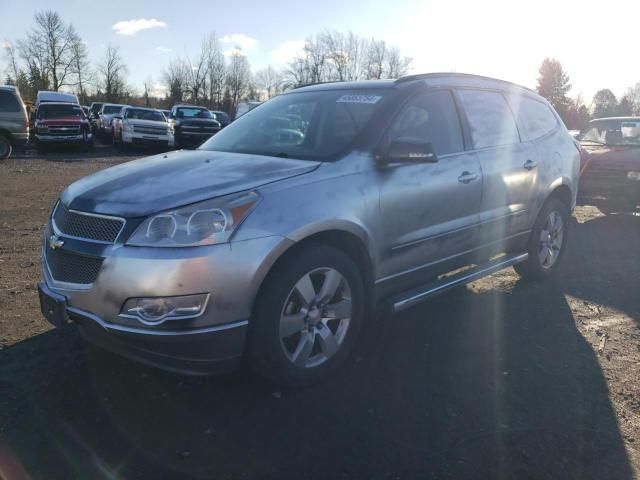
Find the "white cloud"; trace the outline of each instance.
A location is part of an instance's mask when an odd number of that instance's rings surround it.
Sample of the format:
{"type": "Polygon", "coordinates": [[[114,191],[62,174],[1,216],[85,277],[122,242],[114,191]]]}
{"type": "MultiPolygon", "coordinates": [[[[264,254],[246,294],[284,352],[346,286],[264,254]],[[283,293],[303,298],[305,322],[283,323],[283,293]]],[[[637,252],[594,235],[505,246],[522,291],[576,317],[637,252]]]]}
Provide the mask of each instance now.
{"type": "Polygon", "coordinates": [[[155,48],[156,51],[163,53],[167,53],[172,52],[172,49],[161,45],[155,48]]]}
{"type": "Polygon", "coordinates": [[[254,47],[258,44],[258,40],[245,34],[241,33],[237,33],[230,35],[226,35],[221,38],[222,42],[228,44],[234,44],[241,49],[250,49],[254,47]]]}
{"type": "Polygon", "coordinates": [[[302,55],[305,42],[304,40],[288,40],[279,45],[276,49],[272,50],[270,54],[273,61],[277,64],[285,64],[289,62],[294,58],[302,55]]]}
{"type": "Polygon", "coordinates": [[[223,55],[227,57],[236,56],[246,56],[246,54],[241,48],[237,47],[231,47],[229,48],[223,52],[223,55]]]}
{"type": "Polygon", "coordinates": [[[146,19],[142,18],[140,19],[133,19],[125,21],[119,21],[112,26],[116,33],[123,35],[134,35],[138,32],[143,30],[167,26],[166,22],[160,21],[156,19],[146,19]]]}

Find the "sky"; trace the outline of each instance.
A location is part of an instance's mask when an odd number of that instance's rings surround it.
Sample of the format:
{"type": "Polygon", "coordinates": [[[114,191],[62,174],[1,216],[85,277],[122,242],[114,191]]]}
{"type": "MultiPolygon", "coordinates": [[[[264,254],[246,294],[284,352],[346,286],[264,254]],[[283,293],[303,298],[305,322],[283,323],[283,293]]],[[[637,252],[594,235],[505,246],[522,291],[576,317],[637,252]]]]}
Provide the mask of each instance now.
{"type": "MultiPolygon", "coordinates": [[[[149,76],[154,84],[159,84],[163,69],[171,58],[196,53],[202,39],[212,32],[217,33],[225,50],[241,47],[254,71],[269,65],[281,67],[298,51],[308,35],[327,29],[353,32],[365,37],[374,36],[400,48],[402,53],[413,58],[412,73],[451,71],[480,74],[508,80],[534,89],[540,64],[545,57],[554,57],[560,61],[571,78],[573,96],[580,94],[589,102],[594,93],[601,88],[609,88],[620,97],[629,86],[640,82],[640,63],[637,59],[636,32],[640,17],[640,2],[629,0],[608,0],[604,2],[565,0],[327,0],[318,1],[288,0],[279,1],[114,0],[95,2],[82,0],[0,0],[0,43],[13,42],[22,37],[32,24],[34,12],[55,8],[66,22],[72,23],[87,45],[92,60],[97,63],[109,43],[118,46],[129,69],[128,83],[139,90],[149,76]]],[[[0,73],[6,68],[5,60],[0,58],[0,73]]]]}

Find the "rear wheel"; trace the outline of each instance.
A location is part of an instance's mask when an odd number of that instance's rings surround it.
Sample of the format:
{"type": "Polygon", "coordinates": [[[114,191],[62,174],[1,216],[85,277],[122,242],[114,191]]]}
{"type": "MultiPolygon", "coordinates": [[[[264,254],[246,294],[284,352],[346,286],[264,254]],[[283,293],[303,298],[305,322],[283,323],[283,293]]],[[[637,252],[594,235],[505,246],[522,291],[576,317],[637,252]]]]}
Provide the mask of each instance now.
{"type": "Polygon", "coordinates": [[[292,253],[279,264],[266,281],[255,308],[249,331],[247,354],[251,365],[257,372],[279,385],[296,387],[310,384],[321,380],[332,373],[345,362],[355,343],[362,321],[364,309],[364,287],[358,268],[350,258],[340,251],[323,245],[313,245],[308,248],[292,253]]]}
{"type": "Polygon", "coordinates": [[[3,160],[9,158],[12,152],[12,147],[11,143],[7,137],[3,135],[0,135],[0,160],[3,160]]]}
{"type": "Polygon", "coordinates": [[[522,277],[539,280],[543,280],[552,276],[557,270],[564,254],[568,231],[569,209],[565,204],[556,198],[551,198],[543,207],[531,232],[528,245],[528,260],[513,267],[522,277]]]}

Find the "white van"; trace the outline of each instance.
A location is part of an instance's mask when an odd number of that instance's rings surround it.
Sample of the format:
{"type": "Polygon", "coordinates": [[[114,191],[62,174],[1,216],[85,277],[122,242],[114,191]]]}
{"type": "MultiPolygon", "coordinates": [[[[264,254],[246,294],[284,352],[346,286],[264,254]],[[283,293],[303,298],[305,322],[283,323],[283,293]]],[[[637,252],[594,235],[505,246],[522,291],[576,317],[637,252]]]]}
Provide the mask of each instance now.
{"type": "Polygon", "coordinates": [[[35,104],[37,109],[40,103],[51,102],[63,102],[68,103],[79,104],[79,101],[77,95],[71,93],[51,91],[38,91],[35,104]]]}

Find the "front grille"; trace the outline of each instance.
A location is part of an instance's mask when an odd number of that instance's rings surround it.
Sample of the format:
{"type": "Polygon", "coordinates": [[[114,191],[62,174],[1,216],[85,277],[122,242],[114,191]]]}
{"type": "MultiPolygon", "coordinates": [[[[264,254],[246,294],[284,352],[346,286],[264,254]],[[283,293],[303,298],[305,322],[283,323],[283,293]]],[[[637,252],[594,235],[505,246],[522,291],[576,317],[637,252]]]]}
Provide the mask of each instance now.
{"type": "Polygon", "coordinates": [[[133,130],[136,133],[144,134],[159,135],[166,135],[167,133],[167,129],[162,127],[135,126],[134,125],[133,130]]]}
{"type": "Polygon", "coordinates": [[[96,280],[104,259],[99,257],[92,257],[78,254],[58,249],[51,249],[47,244],[46,249],[46,260],[50,273],[54,280],[62,282],[78,284],[91,284],[96,280]]]}
{"type": "Polygon", "coordinates": [[[67,209],[62,202],[59,202],[54,212],[53,219],[55,226],[60,233],[74,237],[81,238],[108,243],[114,243],[117,237],[124,225],[124,221],[119,219],[74,212],[67,209]]]}
{"type": "Polygon", "coordinates": [[[73,125],[62,125],[58,126],[48,126],[48,135],[59,135],[63,136],[72,135],[78,135],[80,132],[80,127],[73,125]]]}

